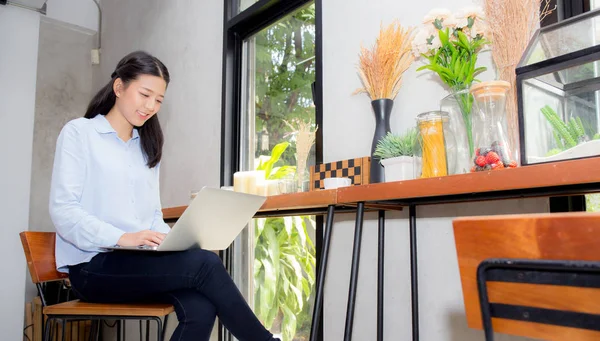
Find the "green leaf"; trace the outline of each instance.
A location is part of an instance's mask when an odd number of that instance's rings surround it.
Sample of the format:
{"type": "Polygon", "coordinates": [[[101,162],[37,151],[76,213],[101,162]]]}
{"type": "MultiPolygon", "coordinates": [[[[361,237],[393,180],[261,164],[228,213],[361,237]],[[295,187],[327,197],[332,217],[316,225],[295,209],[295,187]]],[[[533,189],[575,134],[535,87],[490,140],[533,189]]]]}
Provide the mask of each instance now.
{"type": "Polygon", "coordinates": [[[447,45],[449,41],[448,32],[448,30],[445,31],[440,29],[438,32],[438,35],[442,46],[447,45]]]}
{"type": "Polygon", "coordinates": [[[265,170],[266,179],[269,179],[271,175],[271,171],[275,163],[279,160],[281,156],[289,146],[289,142],[283,142],[276,145],[273,149],[271,153],[271,157],[265,162],[258,165],[257,170],[265,170]]]}
{"type": "Polygon", "coordinates": [[[307,236],[305,231],[304,222],[303,218],[299,216],[295,216],[294,219],[294,226],[297,232],[297,234],[300,239],[300,244],[303,248],[304,247],[306,246],[306,242],[307,236]]]}
{"type": "Polygon", "coordinates": [[[282,306],[283,317],[282,324],[282,331],[283,341],[292,341],[293,337],[295,336],[296,330],[297,319],[295,314],[286,306],[282,306]]]}
{"type": "Polygon", "coordinates": [[[307,279],[306,278],[302,278],[302,285],[303,291],[305,296],[310,296],[311,291],[311,287],[307,279]]]}
{"type": "Polygon", "coordinates": [[[285,231],[286,229],[287,235],[291,237],[294,223],[293,221],[293,217],[289,216],[286,216],[282,219],[284,219],[285,231]]]}
{"type": "Polygon", "coordinates": [[[458,31],[458,38],[461,43],[464,47],[466,49],[470,51],[471,51],[471,49],[469,41],[467,37],[462,31],[458,31]]]}
{"type": "Polygon", "coordinates": [[[296,166],[283,166],[281,167],[275,168],[272,170],[276,171],[268,178],[273,180],[282,179],[291,174],[294,174],[296,171],[296,166]]]}
{"type": "Polygon", "coordinates": [[[268,225],[266,225],[263,233],[265,234],[267,241],[267,248],[269,256],[273,263],[274,271],[279,272],[280,252],[279,248],[279,244],[277,241],[277,237],[272,227],[268,225]]]}
{"type": "MultiPolygon", "coordinates": [[[[272,266],[268,260],[262,260],[261,262],[265,271],[265,276],[264,281],[261,285],[261,289],[259,292],[260,305],[259,310],[261,317],[265,318],[269,315],[269,311],[271,307],[275,294],[277,282],[276,276],[274,270],[272,266]]],[[[268,328],[270,328],[269,326],[273,322],[266,320],[264,321],[268,328]]]]}
{"type": "Polygon", "coordinates": [[[266,220],[266,218],[257,218],[259,219],[255,219],[255,239],[254,241],[255,245],[257,244],[258,240],[262,234],[263,231],[265,226],[266,220]]]}

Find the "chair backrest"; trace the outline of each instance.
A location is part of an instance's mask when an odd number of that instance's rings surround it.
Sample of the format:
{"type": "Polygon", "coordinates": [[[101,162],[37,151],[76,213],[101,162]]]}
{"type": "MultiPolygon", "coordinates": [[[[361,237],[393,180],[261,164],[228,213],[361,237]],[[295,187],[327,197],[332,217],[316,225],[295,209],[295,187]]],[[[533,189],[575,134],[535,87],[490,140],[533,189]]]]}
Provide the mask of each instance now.
{"type": "MultiPolygon", "coordinates": [[[[477,282],[477,269],[483,261],[501,258],[508,259],[570,261],[600,261],[600,214],[590,213],[557,213],[553,214],[535,214],[475,217],[455,219],[453,223],[455,240],[468,327],[478,329],[482,328],[481,310],[477,282]]],[[[524,308],[530,307],[539,310],[578,312],[600,315],[600,289],[593,288],[588,285],[576,285],[567,283],[558,277],[548,279],[547,275],[537,275],[536,271],[524,270],[516,273],[513,280],[506,280],[499,276],[499,272],[487,279],[487,293],[490,303],[505,306],[524,308]]],[[[600,332],[576,327],[567,327],[546,322],[532,323],[528,312],[524,319],[518,320],[510,318],[492,318],[493,329],[497,332],[543,339],[600,340],[600,332]]],[[[498,316],[497,311],[492,316],[498,316]]]]}
{"type": "Polygon", "coordinates": [[[28,266],[32,281],[35,284],[50,281],[60,280],[68,277],[67,274],[58,272],[56,268],[55,253],[55,242],[56,234],[51,232],[38,232],[28,231],[26,232],[21,232],[20,236],[28,266]]]}

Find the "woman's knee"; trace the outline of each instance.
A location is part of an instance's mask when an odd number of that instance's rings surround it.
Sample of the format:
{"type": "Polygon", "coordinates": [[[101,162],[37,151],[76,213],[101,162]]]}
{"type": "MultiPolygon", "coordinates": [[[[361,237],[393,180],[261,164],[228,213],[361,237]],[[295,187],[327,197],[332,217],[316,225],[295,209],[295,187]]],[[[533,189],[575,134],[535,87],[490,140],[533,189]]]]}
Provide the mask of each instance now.
{"type": "Polygon", "coordinates": [[[192,249],[187,251],[189,255],[189,259],[196,264],[203,264],[210,267],[222,267],[223,263],[220,257],[214,252],[202,249],[192,249]]]}

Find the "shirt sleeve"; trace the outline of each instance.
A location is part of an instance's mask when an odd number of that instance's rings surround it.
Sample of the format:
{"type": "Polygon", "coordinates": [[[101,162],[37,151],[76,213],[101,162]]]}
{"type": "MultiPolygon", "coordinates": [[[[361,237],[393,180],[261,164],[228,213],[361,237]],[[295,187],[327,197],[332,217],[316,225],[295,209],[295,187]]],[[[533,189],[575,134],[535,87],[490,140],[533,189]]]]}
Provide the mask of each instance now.
{"type": "Polygon", "coordinates": [[[125,232],[118,228],[101,220],[85,211],[81,204],[81,197],[84,187],[86,168],[85,156],[86,151],[85,142],[81,137],[79,130],[74,124],[68,123],[62,130],[57,141],[51,184],[49,206],[50,216],[58,234],[64,239],[84,251],[94,251],[101,247],[114,246],[125,232]]]}
{"type": "Polygon", "coordinates": [[[155,207],[153,223],[150,229],[158,232],[165,233],[169,233],[171,229],[169,225],[164,222],[161,203],[160,194],[159,177],[160,179],[160,163],[156,165],[156,187],[155,185],[156,191],[156,207],[155,207]]]}

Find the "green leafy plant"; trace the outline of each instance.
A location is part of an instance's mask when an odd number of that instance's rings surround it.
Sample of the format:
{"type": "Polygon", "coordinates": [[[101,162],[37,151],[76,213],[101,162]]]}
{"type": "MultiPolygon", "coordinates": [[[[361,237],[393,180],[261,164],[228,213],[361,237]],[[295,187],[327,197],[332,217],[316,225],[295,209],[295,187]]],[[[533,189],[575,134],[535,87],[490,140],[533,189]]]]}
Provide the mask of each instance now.
{"type": "MultiPolygon", "coordinates": [[[[279,218],[265,218],[257,219],[255,228],[254,269],[253,268],[255,293],[254,309],[260,319],[268,329],[280,324],[283,341],[291,341],[298,333],[299,327],[304,327],[309,333],[310,329],[310,317],[309,300],[315,280],[315,246],[309,237],[308,228],[314,229],[314,221],[309,217],[298,216],[279,218]]],[[[260,161],[258,169],[265,170],[266,179],[280,179],[291,173],[295,172],[295,166],[284,165],[279,167],[275,166],[289,146],[288,141],[276,145],[273,149],[270,157],[260,161]]]]}
{"type": "Polygon", "coordinates": [[[470,153],[474,153],[471,112],[473,103],[473,96],[467,91],[462,93],[461,90],[468,90],[472,83],[476,80],[475,76],[486,70],[486,67],[476,67],[478,54],[489,42],[486,38],[487,25],[479,8],[465,8],[455,15],[446,9],[434,9],[424,17],[424,26],[417,32],[413,41],[413,53],[424,58],[429,63],[418,68],[417,71],[428,70],[435,72],[443,83],[447,85],[453,92],[457,93],[456,98],[461,111],[466,129],[470,153]]]}
{"type": "Polygon", "coordinates": [[[273,167],[280,159],[282,155],[291,144],[288,142],[283,142],[274,146],[274,147],[271,153],[271,156],[266,159],[260,158],[259,164],[256,168],[256,170],[264,170],[266,179],[281,179],[288,175],[295,173],[297,167],[293,166],[286,165],[279,167],[273,167]]]}
{"type": "Polygon", "coordinates": [[[396,135],[390,132],[379,141],[375,151],[374,156],[383,159],[391,158],[401,156],[414,156],[414,148],[417,138],[417,132],[414,128],[409,130],[403,135],[396,135]]]}
{"type": "Polygon", "coordinates": [[[566,124],[551,106],[547,105],[540,109],[542,114],[543,114],[553,129],[552,133],[556,142],[557,148],[550,151],[551,155],[557,154],[557,150],[562,151],[574,147],[582,141],[589,140],[585,132],[584,126],[581,119],[578,117],[572,117],[566,124]]]}

